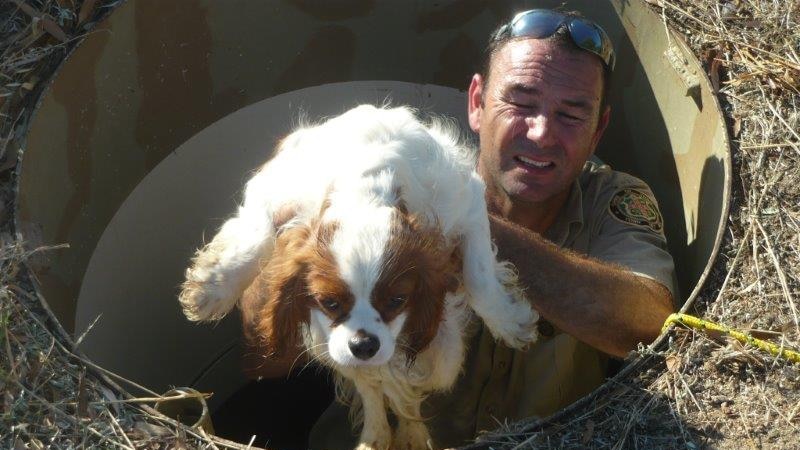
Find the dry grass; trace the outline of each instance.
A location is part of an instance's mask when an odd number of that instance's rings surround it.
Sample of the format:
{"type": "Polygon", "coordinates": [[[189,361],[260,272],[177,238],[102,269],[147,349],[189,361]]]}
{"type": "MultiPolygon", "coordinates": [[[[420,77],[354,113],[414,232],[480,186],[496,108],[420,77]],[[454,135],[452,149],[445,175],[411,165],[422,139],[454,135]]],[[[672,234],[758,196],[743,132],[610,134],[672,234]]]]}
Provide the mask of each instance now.
{"type": "MultiPolygon", "coordinates": [[[[800,348],[800,134],[800,6],[796,0],[647,0],[671,28],[683,34],[706,69],[722,103],[732,138],[735,175],[730,221],[715,273],[689,313],[745,330],[790,347],[800,348]]],[[[674,329],[657,350],[640,349],[642,368],[612,383],[609,392],[548,422],[508,425],[501,433],[486,437],[498,448],[725,449],[800,448],[800,367],[748,348],[722,336],[710,336],[683,329],[674,329]]],[[[40,307],[20,265],[27,255],[12,238],[10,224],[11,178],[8,169],[2,175],[0,283],[0,448],[211,448],[215,444],[164,422],[136,403],[121,402],[114,390],[87,362],[70,352],[40,307]]],[[[5,144],[21,135],[32,98],[53,65],[104,10],[111,2],[67,0],[8,0],[0,3],[0,157],[0,169],[11,168],[15,155],[5,155],[5,144]]]]}
{"type": "MultiPolygon", "coordinates": [[[[222,448],[195,431],[182,428],[141,405],[153,404],[155,400],[141,398],[125,399],[116,386],[98,375],[103,370],[72,352],[38,300],[22,263],[31,256],[11,234],[10,223],[6,220],[0,230],[0,448],[17,450],[30,449],[116,448],[139,449],[222,448]]],[[[10,206],[13,192],[6,173],[0,192],[0,204],[10,206]]],[[[43,248],[34,252],[45,252],[51,250],[43,248]]]]}
{"type": "Polygon", "coordinates": [[[123,398],[118,387],[103,376],[112,376],[75,353],[41,305],[30,282],[23,262],[31,256],[14,237],[11,213],[13,206],[13,169],[18,155],[6,151],[17,146],[9,144],[22,140],[35,99],[53,70],[87,30],[119,1],[74,0],[0,0],[0,403],[0,449],[32,449],[114,448],[137,449],[223,448],[225,444],[212,442],[200,432],[177,426],[148,407],[156,401],[152,398],[123,398]]]}

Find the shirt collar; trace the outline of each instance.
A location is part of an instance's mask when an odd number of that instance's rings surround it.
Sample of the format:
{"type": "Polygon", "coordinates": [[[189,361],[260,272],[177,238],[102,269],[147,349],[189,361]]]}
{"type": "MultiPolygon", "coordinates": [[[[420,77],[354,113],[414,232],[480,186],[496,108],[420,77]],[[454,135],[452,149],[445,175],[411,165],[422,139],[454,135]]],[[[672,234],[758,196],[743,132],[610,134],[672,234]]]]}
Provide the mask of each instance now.
{"type": "Polygon", "coordinates": [[[573,183],[570,189],[570,193],[559,214],[554,222],[545,233],[546,238],[558,246],[564,246],[570,236],[575,234],[580,231],[584,224],[583,203],[582,199],[583,195],[581,185],[578,178],[573,183]]]}

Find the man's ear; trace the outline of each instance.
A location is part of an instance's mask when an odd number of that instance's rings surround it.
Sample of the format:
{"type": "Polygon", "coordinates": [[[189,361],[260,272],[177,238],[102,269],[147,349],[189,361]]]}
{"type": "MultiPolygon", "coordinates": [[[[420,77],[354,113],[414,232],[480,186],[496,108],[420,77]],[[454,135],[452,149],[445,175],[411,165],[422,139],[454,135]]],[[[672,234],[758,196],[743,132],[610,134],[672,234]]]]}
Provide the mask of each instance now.
{"type": "Polygon", "coordinates": [[[468,118],[471,129],[475,132],[479,132],[480,128],[481,115],[483,107],[483,87],[484,81],[481,75],[477,73],[473,75],[468,92],[468,118]]]}
{"type": "Polygon", "coordinates": [[[596,130],[592,138],[592,153],[594,152],[600,140],[610,121],[611,108],[609,104],[600,116],[596,130]]]}

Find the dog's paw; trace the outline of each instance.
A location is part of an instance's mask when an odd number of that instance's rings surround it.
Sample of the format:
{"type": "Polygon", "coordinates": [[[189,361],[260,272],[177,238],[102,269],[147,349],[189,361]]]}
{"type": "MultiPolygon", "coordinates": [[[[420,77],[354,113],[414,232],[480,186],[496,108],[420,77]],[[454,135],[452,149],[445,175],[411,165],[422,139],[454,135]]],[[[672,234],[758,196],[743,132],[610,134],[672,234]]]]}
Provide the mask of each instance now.
{"type": "Polygon", "coordinates": [[[390,444],[390,439],[385,439],[371,440],[367,442],[361,442],[356,448],[356,450],[388,450],[392,448],[390,444]]]}
{"type": "Polygon", "coordinates": [[[432,441],[428,432],[427,428],[423,422],[403,419],[399,419],[399,422],[393,438],[392,447],[393,450],[427,450],[432,448],[432,441]]]}
{"type": "Polygon", "coordinates": [[[356,448],[356,450],[387,450],[392,448],[392,431],[388,423],[384,417],[382,420],[383,424],[377,424],[371,421],[366,420],[359,440],[359,444],[356,448]]]}
{"type": "Polygon", "coordinates": [[[520,349],[535,342],[538,338],[537,323],[539,315],[530,305],[525,299],[515,299],[512,297],[508,297],[509,301],[503,303],[496,308],[492,314],[482,317],[485,323],[495,338],[501,339],[510,347],[520,349]]]}
{"type": "Polygon", "coordinates": [[[210,321],[222,319],[232,307],[232,303],[229,298],[230,295],[221,288],[221,283],[207,272],[196,268],[189,268],[186,272],[186,280],[183,284],[179,299],[185,316],[191,321],[210,321]]]}

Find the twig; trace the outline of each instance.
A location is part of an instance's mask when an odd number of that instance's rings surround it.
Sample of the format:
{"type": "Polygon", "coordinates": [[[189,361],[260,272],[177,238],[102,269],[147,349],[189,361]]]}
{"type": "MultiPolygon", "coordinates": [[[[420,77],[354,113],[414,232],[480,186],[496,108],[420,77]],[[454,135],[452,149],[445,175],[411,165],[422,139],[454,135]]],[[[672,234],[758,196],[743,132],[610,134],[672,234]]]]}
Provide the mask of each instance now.
{"type": "Polygon", "coordinates": [[[132,443],[114,415],[110,411],[106,409],[105,411],[112,422],[116,427],[119,431],[122,437],[131,448],[136,448],[136,446],[132,443]]]}
{"type": "Polygon", "coordinates": [[[696,22],[702,26],[706,29],[712,28],[711,26],[693,15],[681,8],[675,5],[671,2],[667,0],[661,0],[661,3],[667,5],[673,9],[681,13],[686,17],[691,19],[696,22]]]}
{"type": "Polygon", "coordinates": [[[104,374],[114,378],[151,395],[158,396],[159,394],[133,381],[119,375],[104,368],[81,356],[76,354],[70,349],[61,343],[60,339],[54,335],[52,331],[30,310],[19,305],[18,307],[22,309],[29,318],[36,323],[51,336],[55,339],[56,345],[68,356],[79,361],[83,364],[96,370],[104,374]]]}
{"type": "Polygon", "coordinates": [[[186,393],[184,394],[178,394],[170,396],[165,396],[146,398],[137,398],[89,402],[93,405],[116,404],[142,404],[184,399],[199,398],[206,399],[212,396],[211,394],[205,393],[194,394],[186,393]]]}
{"type": "Polygon", "coordinates": [[[800,334],[800,319],[799,321],[796,307],[790,291],[787,284],[785,275],[782,269],[779,261],[773,249],[767,234],[758,220],[756,218],[755,222],[757,226],[762,233],[767,250],[770,255],[775,267],[784,295],[788,302],[791,310],[795,325],[796,330],[799,336],[800,334]]]}
{"type": "MultiPolygon", "coordinates": [[[[14,379],[14,383],[21,389],[25,391],[29,395],[35,399],[43,406],[57,414],[60,415],[77,427],[81,427],[81,422],[71,415],[57,408],[49,402],[28,389],[21,383],[18,380],[14,379]]],[[[135,450],[135,447],[129,447],[119,442],[114,441],[103,435],[89,426],[84,426],[82,427],[102,440],[119,447],[128,450],[135,450]]]]}

